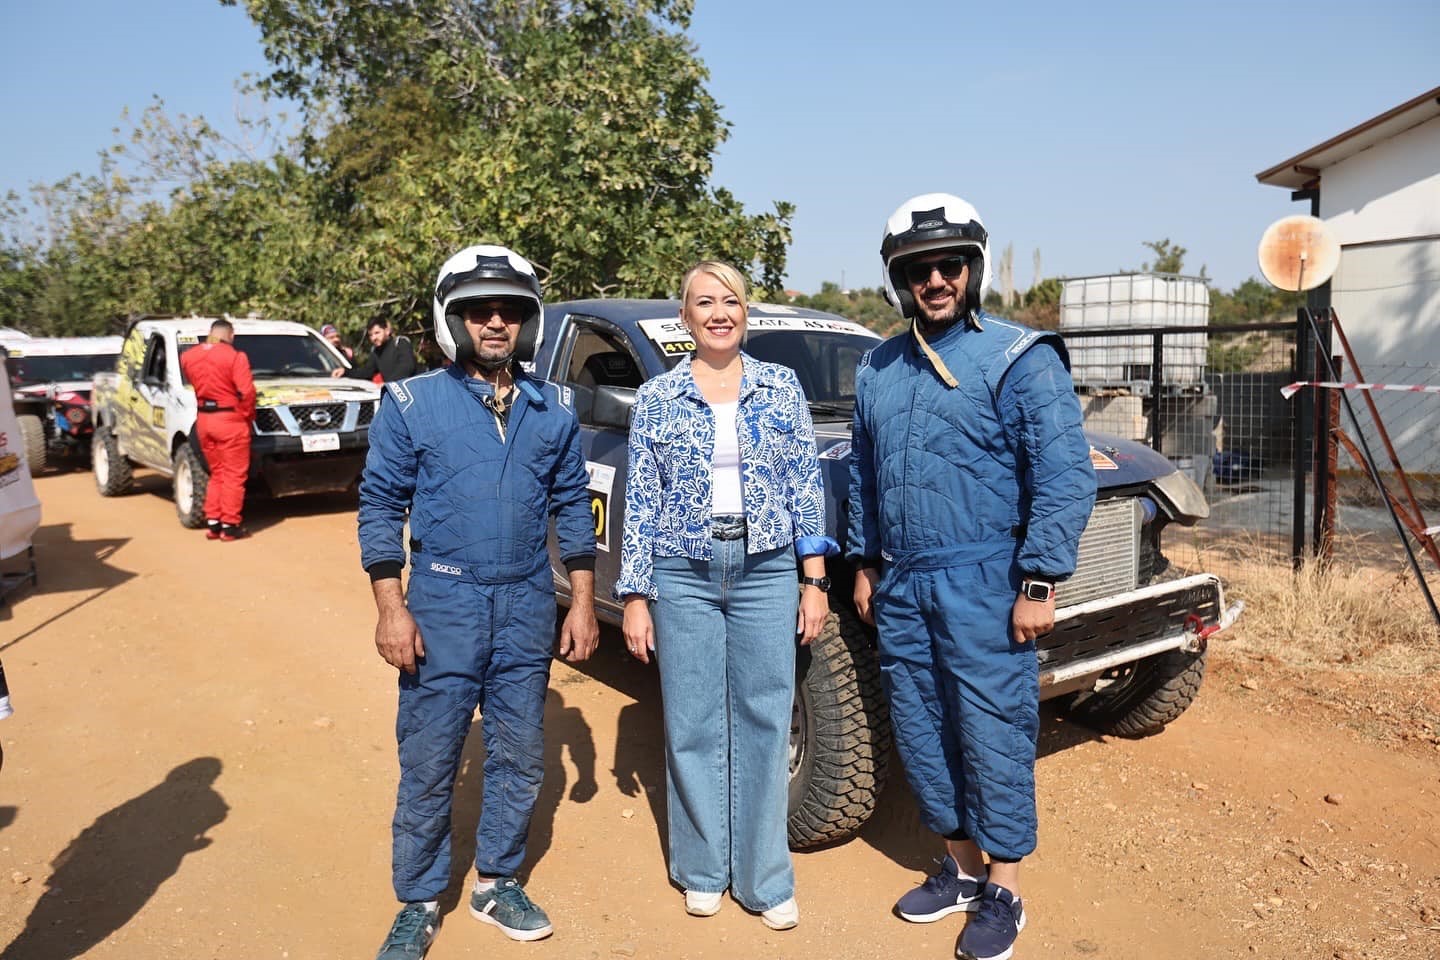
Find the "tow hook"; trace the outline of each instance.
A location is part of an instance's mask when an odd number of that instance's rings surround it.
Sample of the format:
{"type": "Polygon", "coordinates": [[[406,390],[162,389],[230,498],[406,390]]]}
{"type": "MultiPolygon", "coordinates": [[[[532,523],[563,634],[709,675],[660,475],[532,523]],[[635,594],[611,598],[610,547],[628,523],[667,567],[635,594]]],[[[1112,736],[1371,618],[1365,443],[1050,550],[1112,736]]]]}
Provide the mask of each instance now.
{"type": "Polygon", "coordinates": [[[1185,640],[1181,649],[1188,653],[1195,654],[1203,653],[1207,650],[1209,636],[1221,629],[1218,624],[1207,626],[1199,615],[1193,613],[1186,616],[1184,623],[1184,630],[1185,640]]]}

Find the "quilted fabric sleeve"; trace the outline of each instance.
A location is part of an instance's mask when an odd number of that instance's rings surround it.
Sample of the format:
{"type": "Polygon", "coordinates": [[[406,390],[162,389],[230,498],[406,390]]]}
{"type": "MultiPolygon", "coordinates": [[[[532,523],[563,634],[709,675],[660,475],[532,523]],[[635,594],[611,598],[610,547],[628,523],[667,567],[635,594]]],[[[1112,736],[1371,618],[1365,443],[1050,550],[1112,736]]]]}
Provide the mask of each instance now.
{"type": "Polygon", "coordinates": [[[1000,406],[1011,429],[1018,431],[1022,455],[1022,484],[1030,496],[1028,517],[1023,518],[1026,532],[1017,562],[1024,573],[1049,580],[1064,580],[1075,572],[1079,539],[1094,506],[1096,480],[1083,430],[1081,409],[1070,376],[1054,347],[1041,339],[1013,363],[1001,387],[1000,406]]]}

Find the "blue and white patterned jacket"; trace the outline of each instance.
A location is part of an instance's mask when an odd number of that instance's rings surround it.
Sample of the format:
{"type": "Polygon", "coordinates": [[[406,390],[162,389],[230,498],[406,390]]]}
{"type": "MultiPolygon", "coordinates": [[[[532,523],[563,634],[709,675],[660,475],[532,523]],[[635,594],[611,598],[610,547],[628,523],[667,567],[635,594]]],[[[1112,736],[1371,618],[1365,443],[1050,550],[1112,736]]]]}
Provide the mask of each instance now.
{"type": "MultiPolygon", "coordinates": [[[[652,576],[654,556],[712,560],[712,467],[716,419],[691,375],[691,361],[688,357],[670,371],[643,384],[637,392],[629,440],[621,574],[612,591],[617,600],[634,593],[657,598],[652,576]]],[[[742,353],[743,368],[736,421],[741,463],[742,497],[747,523],[747,552],[754,554],[794,544],[797,556],[838,554],[839,545],[825,534],[825,502],[808,402],[792,369],[761,361],[742,353]]]]}

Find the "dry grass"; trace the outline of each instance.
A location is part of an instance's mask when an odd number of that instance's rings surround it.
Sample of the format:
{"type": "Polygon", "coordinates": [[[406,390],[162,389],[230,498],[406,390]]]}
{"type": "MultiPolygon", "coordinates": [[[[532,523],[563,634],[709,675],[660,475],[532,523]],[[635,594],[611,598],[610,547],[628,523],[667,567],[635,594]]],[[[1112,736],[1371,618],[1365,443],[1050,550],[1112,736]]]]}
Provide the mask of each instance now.
{"type": "MultiPolygon", "coordinates": [[[[1296,666],[1330,665],[1341,669],[1394,676],[1416,676],[1440,671],[1440,632],[1407,565],[1375,562],[1362,551],[1337,545],[1333,561],[1311,561],[1294,573],[1287,563],[1261,562],[1235,565],[1227,593],[1244,599],[1247,607],[1238,627],[1231,636],[1234,646],[1296,666]]],[[[1426,578],[1433,592],[1440,588],[1440,575],[1426,578]]]]}

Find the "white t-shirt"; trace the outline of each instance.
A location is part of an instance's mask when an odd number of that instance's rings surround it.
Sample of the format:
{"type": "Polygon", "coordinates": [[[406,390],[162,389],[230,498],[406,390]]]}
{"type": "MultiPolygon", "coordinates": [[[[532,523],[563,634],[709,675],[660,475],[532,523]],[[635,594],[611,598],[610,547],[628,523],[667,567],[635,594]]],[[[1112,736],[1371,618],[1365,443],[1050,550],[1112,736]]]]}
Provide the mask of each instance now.
{"type": "Polygon", "coordinates": [[[716,427],[714,451],[712,462],[712,515],[744,515],[738,436],[736,424],[738,402],[712,404],[716,427]]]}

